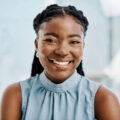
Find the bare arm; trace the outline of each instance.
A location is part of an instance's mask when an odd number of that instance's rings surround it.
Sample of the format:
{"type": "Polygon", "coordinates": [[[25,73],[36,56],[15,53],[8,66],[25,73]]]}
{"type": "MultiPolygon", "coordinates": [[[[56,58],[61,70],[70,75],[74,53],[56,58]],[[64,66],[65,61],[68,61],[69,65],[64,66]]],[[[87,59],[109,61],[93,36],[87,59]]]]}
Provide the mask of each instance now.
{"type": "Polygon", "coordinates": [[[109,90],[103,87],[100,87],[96,94],[95,99],[95,114],[97,119],[100,120],[120,120],[120,106],[116,96],[109,90]]]}
{"type": "Polygon", "coordinates": [[[3,95],[1,106],[0,117],[1,117],[0,120],[20,120],[21,118],[21,105],[22,101],[21,90],[20,85],[19,83],[15,83],[17,84],[10,85],[5,91],[3,95]]]}

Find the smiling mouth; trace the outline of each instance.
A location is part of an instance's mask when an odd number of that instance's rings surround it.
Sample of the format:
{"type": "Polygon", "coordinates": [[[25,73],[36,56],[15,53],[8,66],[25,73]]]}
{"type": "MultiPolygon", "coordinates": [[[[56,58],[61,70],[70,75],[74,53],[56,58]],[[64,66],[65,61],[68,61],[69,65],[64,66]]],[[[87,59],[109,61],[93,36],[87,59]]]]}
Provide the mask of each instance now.
{"type": "Polygon", "coordinates": [[[57,64],[63,66],[70,64],[70,63],[74,61],[70,61],[60,62],[53,59],[50,59],[49,61],[55,64],[57,64]]]}

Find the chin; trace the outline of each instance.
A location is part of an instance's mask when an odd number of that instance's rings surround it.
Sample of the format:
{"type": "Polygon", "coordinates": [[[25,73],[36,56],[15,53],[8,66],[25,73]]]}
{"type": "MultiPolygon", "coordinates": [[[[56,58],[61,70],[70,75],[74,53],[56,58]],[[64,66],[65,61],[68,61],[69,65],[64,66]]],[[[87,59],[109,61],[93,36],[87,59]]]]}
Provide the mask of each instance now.
{"type": "Polygon", "coordinates": [[[73,74],[71,73],[69,73],[69,74],[64,71],[65,72],[61,72],[54,74],[53,73],[52,79],[49,79],[55,83],[61,83],[65,81],[67,79],[73,74]]]}

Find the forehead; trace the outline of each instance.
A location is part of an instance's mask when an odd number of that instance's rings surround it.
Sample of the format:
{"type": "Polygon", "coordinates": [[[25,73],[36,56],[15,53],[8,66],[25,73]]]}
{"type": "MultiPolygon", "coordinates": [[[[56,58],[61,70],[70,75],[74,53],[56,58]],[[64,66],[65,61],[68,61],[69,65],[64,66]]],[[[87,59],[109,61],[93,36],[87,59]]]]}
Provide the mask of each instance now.
{"type": "Polygon", "coordinates": [[[74,34],[78,33],[76,34],[82,34],[80,33],[84,30],[83,29],[81,25],[76,18],[73,17],[68,15],[63,16],[55,17],[46,22],[42,23],[40,27],[40,31],[49,32],[55,32],[56,34],[56,32],[60,33],[61,32],[65,32],[66,34],[68,33],[71,34],[69,33],[73,34],[76,33],[74,34]]]}

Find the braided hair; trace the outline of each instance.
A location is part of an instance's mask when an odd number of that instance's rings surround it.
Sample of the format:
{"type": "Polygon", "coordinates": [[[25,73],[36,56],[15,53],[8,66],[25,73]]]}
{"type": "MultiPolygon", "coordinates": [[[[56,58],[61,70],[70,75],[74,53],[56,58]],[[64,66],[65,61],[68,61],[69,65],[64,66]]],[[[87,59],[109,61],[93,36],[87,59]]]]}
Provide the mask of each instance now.
{"type": "MultiPolygon", "coordinates": [[[[87,18],[84,16],[82,11],[78,10],[73,6],[69,6],[65,7],[56,5],[58,4],[54,4],[49,6],[48,7],[36,16],[33,22],[33,26],[36,33],[37,34],[38,34],[40,27],[40,25],[44,22],[49,21],[53,18],[60,16],[62,16],[69,15],[74,17],[77,18],[77,19],[83,28],[84,37],[86,34],[87,28],[89,23],[88,22],[87,18]]],[[[34,57],[32,65],[31,76],[35,76],[36,74],[40,74],[44,69],[39,61],[39,60],[36,56],[36,52],[35,50],[34,57]]],[[[82,66],[82,60],[77,68],[77,71],[79,74],[84,76],[84,72],[82,66]]]]}

